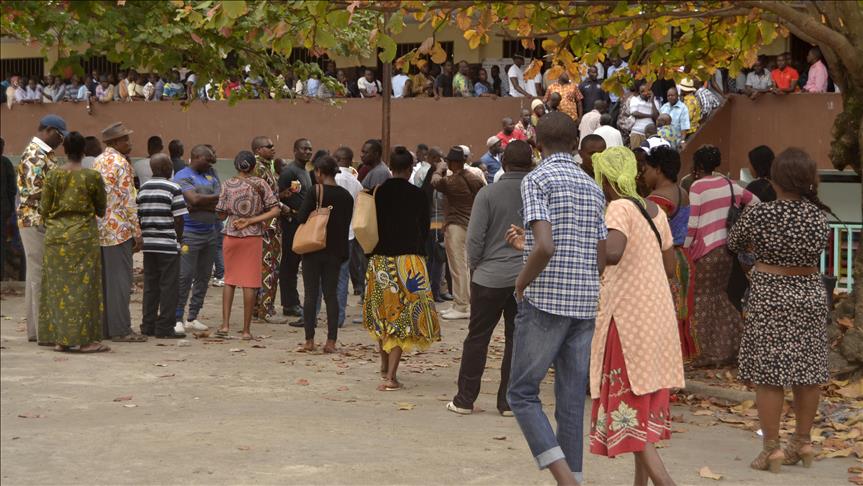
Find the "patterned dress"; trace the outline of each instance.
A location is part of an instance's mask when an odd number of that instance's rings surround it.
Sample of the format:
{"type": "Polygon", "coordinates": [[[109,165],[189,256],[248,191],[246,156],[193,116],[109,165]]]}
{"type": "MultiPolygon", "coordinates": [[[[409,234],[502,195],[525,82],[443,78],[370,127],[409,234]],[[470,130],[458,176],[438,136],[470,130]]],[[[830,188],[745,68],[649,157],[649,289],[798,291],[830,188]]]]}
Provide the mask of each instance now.
{"type": "Polygon", "coordinates": [[[634,201],[619,198],[609,204],[606,216],[607,229],[622,232],[627,238],[627,244],[620,261],[615,265],[607,266],[602,276],[599,310],[591,348],[590,369],[590,385],[593,401],[590,440],[591,453],[613,457],[622,453],[643,451],[646,444],[670,438],[669,389],[684,387],[683,367],[674,305],[667,281],[660,251],[672,248],[673,242],[671,231],[663,212],[651,218],[661,238],[661,245],[634,201]]]}
{"type": "MultiPolygon", "coordinates": [[[[277,216],[268,222],[264,222],[262,235],[263,247],[262,253],[263,257],[262,268],[262,285],[258,292],[257,303],[255,311],[255,316],[262,319],[275,313],[275,301],[279,280],[279,272],[282,248],[282,232],[279,219],[277,216]]],[[[265,160],[256,156],[257,163],[251,175],[263,179],[270,187],[274,194],[278,194],[278,177],[273,166],[274,162],[265,160]]]]}
{"type": "Polygon", "coordinates": [[[694,281],[692,277],[692,263],[687,250],[683,245],[687,232],[690,207],[686,206],[678,208],[674,202],[658,195],[651,195],[647,197],[664,210],[668,218],[674,240],[674,252],[676,263],[674,276],[669,278],[669,282],[677,313],[679,335],[681,343],[681,349],[684,362],[692,361],[698,354],[698,348],[692,332],[690,316],[694,303],[694,281]]]}
{"type": "MultiPolygon", "coordinates": [[[[820,273],[802,276],[785,276],[753,270],[750,275],[751,280],[750,295],[745,306],[745,320],[739,356],[739,378],[745,382],[783,387],[822,384],[829,380],[827,323],[828,315],[826,291],[820,273]]],[[[752,251],[759,262],[771,265],[798,267],[817,267],[821,253],[827,245],[829,228],[824,213],[817,207],[807,201],[777,200],[756,205],[746,209],[731,231],[727,246],[734,251],[752,251]]]]}
{"type": "Polygon", "coordinates": [[[441,338],[438,316],[435,310],[425,259],[418,255],[404,255],[394,256],[372,255],[369,260],[366,276],[367,283],[363,311],[365,326],[374,339],[381,342],[384,351],[388,352],[399,346],[405,353],[417,348],[423,350],[441,338]]]}
{"type": "Polygon", "coordinates": [[[39,326],[39,336],[47,336],[45,341],[65,346],[82,346],[102,339],[103,296],[101,278],[101,257],[96,217],[104,215],[106,208],[106,194],[101,176],[96,170],[84,169],[71,171],[60,169],[49,172],[44,186],[40,209],[46,228],[39,326]]]}

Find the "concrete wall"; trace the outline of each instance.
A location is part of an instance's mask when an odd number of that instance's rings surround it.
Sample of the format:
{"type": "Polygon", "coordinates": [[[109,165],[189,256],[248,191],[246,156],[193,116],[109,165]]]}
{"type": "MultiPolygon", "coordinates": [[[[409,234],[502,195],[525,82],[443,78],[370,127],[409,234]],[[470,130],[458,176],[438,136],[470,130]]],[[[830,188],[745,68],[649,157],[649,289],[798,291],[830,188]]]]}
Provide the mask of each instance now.
{"type": "MultiPolygon", "coordinates": [[[[381,138],[381,99],[370,99],[350,99],[336,106],[318,101],[292,103],[288,101],[250,100],[231,106],[224,102],[194,103],[186,111],[177,103],[166,102],[150,103],[142,102],[93,105],[93,115],[88,115],[84,105],[68,103],[6,107],[0,107],[0,133],[6,142],[6,154],[20,154],[35,132],[40,118],[49,113],[58,114],[65,119],[70,130],[76,130],[86,135],[99,135],[102,129],[117,121],[122,121],[133,130],[133,156],[146,156],[146,142],[148,137],[159,134],[166,143],[176,137],[184,142],[187,152],[194,144],[207,143],[215,146],[219,158],[232,158],[240,150],[249,150],[252,137],[259,135],[270,135],[276,144],[278,157],[292,158],[292,142],[299,137],[309,138],[315,148],[335,149],[340,145],[347,145],[355,150],[357,161],[362,143],[369,138],[381,138]]],[[[398,99],[392,101],[392,143],[414,148],[419,142],[445,149],[455,144],[467,144],[476,159],[485,152],[485,141],[500,130],[500,120],[505,116],[517,117],[522,107],[526,107],[530,100],[511,98],[444,98],[439,100],[429,99],[398,99]]]]}
{"type": "Polygon", "coordinates": [[[748,151],[761,144],[770,146],[777,154],[788,147],[799,147],[807,151],[817,162],[821,169],[833,169],[828,156],[834,119],[843,109],[841,94],[834,93],[814,94],[801,93],[786,96],[765,95],[754,101],[743,95],[732,95],[696,136],[689,141],[682,155],[684,170],[690,170],[694,151],[703,144],[713,144],[720,148],[723,155],[722,172],[729,173],[735,178],[739,177],[740,169],[748,167],[748,151]]]}

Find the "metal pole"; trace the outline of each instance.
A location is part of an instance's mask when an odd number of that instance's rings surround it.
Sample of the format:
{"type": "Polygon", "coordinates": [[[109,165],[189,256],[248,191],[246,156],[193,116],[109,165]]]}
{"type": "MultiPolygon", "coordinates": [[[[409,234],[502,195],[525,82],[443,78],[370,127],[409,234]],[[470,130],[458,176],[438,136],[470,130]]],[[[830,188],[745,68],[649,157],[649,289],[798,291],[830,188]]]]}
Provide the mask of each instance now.
{"type": "MultiPolygon", "coordinates": [[[[382,136],[383,156],[384,162],[388,164],[388,159],[391,148],[391,101],[392,91],[391,87],[392,71],[392,62],[384,62],[382,66],[382,114],[382,136]]],[[[388,25],[391,13],[386,11],[385,16],[384,25],[388,25]]]]}

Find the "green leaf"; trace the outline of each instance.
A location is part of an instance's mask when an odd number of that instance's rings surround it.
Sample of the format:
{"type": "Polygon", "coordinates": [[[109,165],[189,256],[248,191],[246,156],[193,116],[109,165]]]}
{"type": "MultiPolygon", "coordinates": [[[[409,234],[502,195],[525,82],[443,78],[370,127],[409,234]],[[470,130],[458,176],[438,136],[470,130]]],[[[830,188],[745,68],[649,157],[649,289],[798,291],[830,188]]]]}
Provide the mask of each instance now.
{"type": "Polygon", "coordinates": [[[335,29],[341,29],[345,28],[349,25],[350,17],[350,13],[346,10],[337,10],[329,13],[326,18],[329,26],[335,29]]]}
{"type": "Polygon", "coordinates": [[[387,23],[386,27],[386,31],[391,34],[397,34],[401,33],[404,28],[404,19],[402,15],[398,13],[393,13],[387,23]]]}
{"type": "Polygon", "coordinates": [[[247,12],[247,5],[245,0],[225,0],[222,4],[222,9],[227,17],[231,19],[235,19],[243,15],[247,12]]]}
{"type": "Polygon", "coordinates": [[[337,41],[331,32],[325,29],[318,29],[315,35],[314,46],[320,47],[326,49],[330,49],[335,47],[338,43],[337,41]]]}
{"type": "Polygon", "coordinates": [[[380,60],[385,63],[392,62],[395,56],[397,48],[396,42],[388,35],[381,33],[378,37],[378,47],[382,49],[382,51],[379,55],[380,60]]]}

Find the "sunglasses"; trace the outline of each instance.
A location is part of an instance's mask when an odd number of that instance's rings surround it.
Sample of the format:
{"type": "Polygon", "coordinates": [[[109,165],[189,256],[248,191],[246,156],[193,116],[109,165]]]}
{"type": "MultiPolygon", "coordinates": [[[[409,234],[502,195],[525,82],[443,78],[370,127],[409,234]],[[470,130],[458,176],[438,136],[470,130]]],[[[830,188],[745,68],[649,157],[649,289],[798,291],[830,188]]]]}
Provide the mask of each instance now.
{"type": "Polygon", "coordinates": [[[273,149],[274,148],[274,144],[268,144],[270,145],[265,145],[261,148],[273,149]]]}

